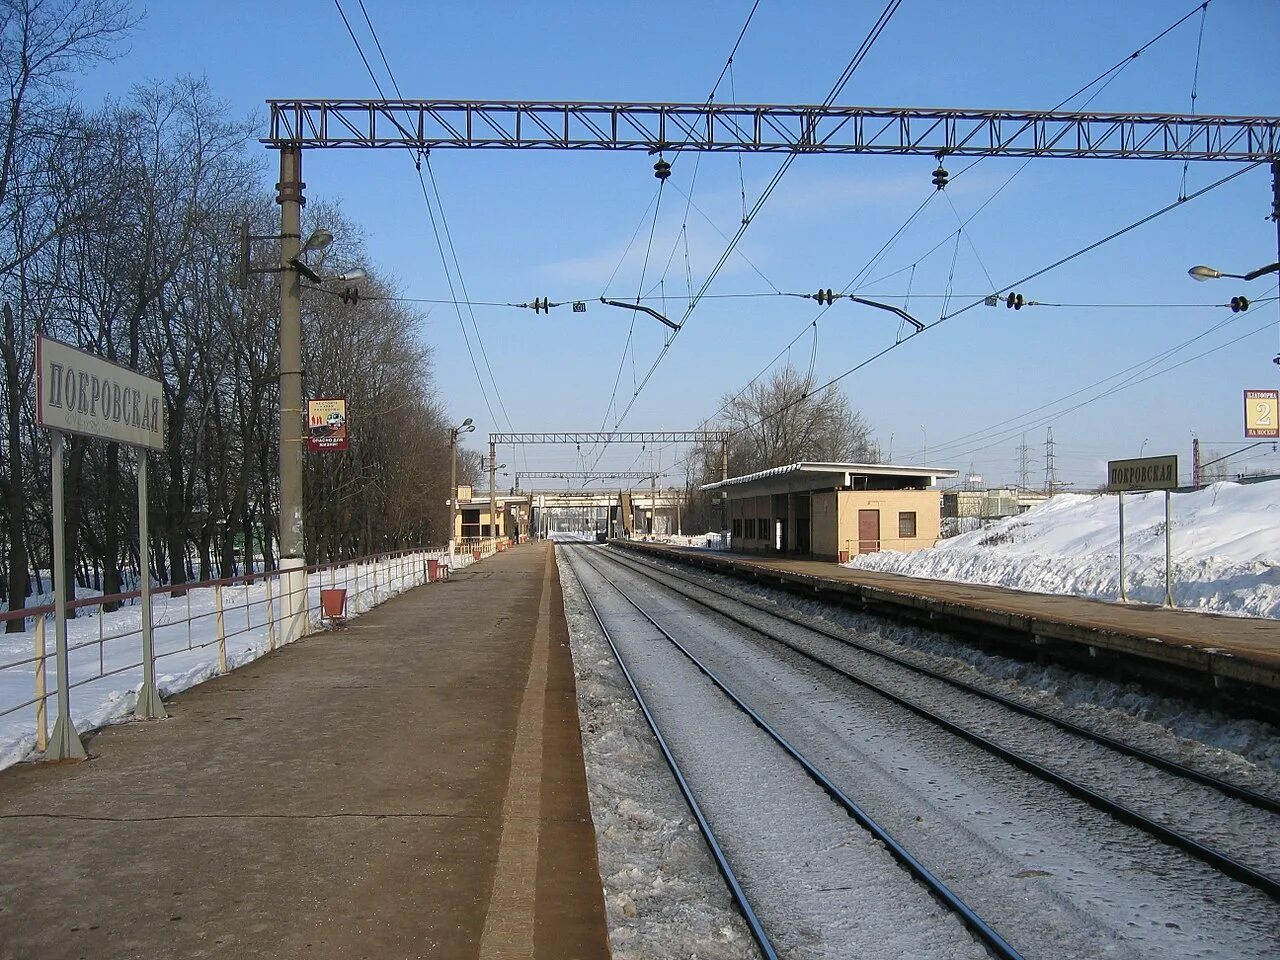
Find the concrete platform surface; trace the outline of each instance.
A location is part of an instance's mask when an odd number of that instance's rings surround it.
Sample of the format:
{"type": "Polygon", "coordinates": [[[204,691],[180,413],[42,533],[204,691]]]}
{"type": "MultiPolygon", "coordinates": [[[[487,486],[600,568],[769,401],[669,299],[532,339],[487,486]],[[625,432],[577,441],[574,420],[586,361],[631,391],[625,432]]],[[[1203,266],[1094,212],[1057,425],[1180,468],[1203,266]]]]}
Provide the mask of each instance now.
{"type": "Polygon", "coordinates": [[[170,700],[171,720],[112,726],[89,740],[90,762],[64,766],[22,765],[0,773],[0,958],[419,958],[608,958],[609,948],[581,753],[572,666],[554,557],[550,545],[528,545],[492,557],[442,583],[415,589],[329,633],[313,636],[170,700]]]}

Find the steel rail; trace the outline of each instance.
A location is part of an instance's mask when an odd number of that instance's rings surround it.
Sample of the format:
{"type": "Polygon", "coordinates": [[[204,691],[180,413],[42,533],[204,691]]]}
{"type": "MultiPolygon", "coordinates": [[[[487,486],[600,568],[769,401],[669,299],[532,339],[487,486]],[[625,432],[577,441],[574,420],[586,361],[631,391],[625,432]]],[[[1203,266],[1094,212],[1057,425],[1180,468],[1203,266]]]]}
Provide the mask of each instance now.
{"type": "MultiPolygon", "coordinates": [[[[752,933],[754,939],[768,960],[776,960],[777,954],[714,834],[712,829],[671,751],[602,617],[591,598],[589,592],[583,584],[583,594],[649,726],[686,802],[694,816],[716,862],[717,866],[752,933]]],[[[570,559],[570,564],[577,576],[575,564],[570,559]]]]}
{"type": "MultiPolygon", "coordinates": [[[[1038,778],[1055,786],[1109,815],[1201,860],[1225,875],[1260,890],[1275,899],[1280,900],[1280,881],[1171,828],[1165,826],[1131,808],[953,721],[947,719],[813,653],[774,633],[684,594],[654,577],[649,577],[656,583],[730,621],[784,646],[808,660],[850,680],[914,714],[1038,778]]],[[[633,568],[620,563],[626,570],[633,568]]]]}
{"type": "Polygon", "coordinates": [[[743,700],[611,578],[588,560],[588,565],[672,644],[733,703],[797,762],[817,785],[842,807],[861,826],[885,846],[891,855],[946,908],[955,914],[988,951],[1001,960],[1023,960],[1022,955],[870,815],[743,700]]]}
{"type": "MultiPolygon", "coordinates": [[[[948,675],[895,654],[880,650],[801,618],[742,597],[735,596],[727,591],[673,571],[654,566],[649,560],[626,557],[629,563],[657,570],[662,574],[828,638],[979,697],[997,703],[1023,715],[1032,717],[1168,772],[1217,790],[1227,796],[1271,813],[1280,813],[1280,800],[1177,762],[1168,758],[1109,736],[1069,720],[1057,717],[1004,695],[948,675]]],[[[622,560],[621,555],[615,554],[615,559],[622,560]]]]}

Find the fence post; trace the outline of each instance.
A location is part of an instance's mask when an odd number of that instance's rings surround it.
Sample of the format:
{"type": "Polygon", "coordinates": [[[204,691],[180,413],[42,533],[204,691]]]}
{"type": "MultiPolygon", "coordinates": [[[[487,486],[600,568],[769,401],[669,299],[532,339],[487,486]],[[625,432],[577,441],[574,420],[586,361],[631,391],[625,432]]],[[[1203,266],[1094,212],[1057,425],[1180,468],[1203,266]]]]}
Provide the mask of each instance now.
{"type": "Polygon", "coordinates": [[[45,661],[45,616],[41,614],[35,618],[35,695],[37,699],[36,706],[36,736],[37,750],[42,753],[46,750],[48,742],[47,717],[47,695],[45,661]]]}
{"type": "Polygon", "coordinates": [[[218,642],[219,664],[219,672],[223,674],[228,672],[224,618],[222,584],[215,584],[215,597],[216,625],[218,642]]]}
{"type": "Polygon", "coordinates": [[[276,648],[276,638],[272,604],[272,589],[271,585],[272,579],[271,575],[269,571],[264,571],[264,578],[267,622],[269,645],[269,651],[274,651],[276,648]]]}

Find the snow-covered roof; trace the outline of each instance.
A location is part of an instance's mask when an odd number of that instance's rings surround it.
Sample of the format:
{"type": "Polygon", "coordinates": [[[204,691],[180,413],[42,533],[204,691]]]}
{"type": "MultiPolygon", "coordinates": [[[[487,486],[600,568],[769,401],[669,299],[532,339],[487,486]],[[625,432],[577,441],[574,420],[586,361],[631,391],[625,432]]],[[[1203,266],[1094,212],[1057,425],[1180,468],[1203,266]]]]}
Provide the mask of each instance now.
{"type": "Polygon", "coordinates": [[[701,486],[701,490],[712,491],[752,483],[782,479],[805,482],[812,481],[816,486],[839,487],[854,487],[854,477],[924,478],[929,486],[941,479],[954,478],[959,474],[957,470],[923,466],[853,463],[811,462],[798,462],[701,486]]]}

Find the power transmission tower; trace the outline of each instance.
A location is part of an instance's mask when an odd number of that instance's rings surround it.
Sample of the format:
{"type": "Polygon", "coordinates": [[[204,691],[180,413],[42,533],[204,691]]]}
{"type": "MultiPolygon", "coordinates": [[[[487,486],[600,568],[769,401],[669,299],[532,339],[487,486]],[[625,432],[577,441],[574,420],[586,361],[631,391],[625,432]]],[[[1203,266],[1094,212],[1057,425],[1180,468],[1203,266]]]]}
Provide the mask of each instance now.
{"type": "Polygon", "coordinates": [[[1024,490],[1029,489],[1030,483],[1030,451],[1026,441],[1025,433],[1021,435],[1021,440],[1018,450],[1019,478],[1019,489],[1024,490]]]}
{"type": "Polygon", "coordinates": [[[1054,457],[1055,459],[1054,449],[1055,443],[1051,425],[1047,430],[1045,445],[1045,493],[1052,494],[1057,484],[1054,457]]]}

